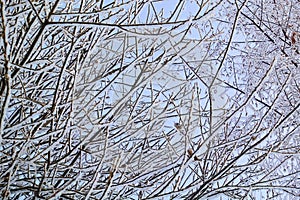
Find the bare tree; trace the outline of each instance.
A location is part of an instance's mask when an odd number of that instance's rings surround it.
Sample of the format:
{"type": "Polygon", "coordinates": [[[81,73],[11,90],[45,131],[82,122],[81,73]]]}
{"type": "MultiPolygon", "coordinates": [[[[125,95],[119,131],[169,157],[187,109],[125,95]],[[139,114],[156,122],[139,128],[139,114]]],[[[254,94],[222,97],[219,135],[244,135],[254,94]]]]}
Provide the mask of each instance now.
{"type": "Polygon", "coordinates": [[[295,0],[288,2],[281,0],[176,1],[86,0],[81,1],[45,0],[1,0],[1,79],[0,84],[1,104],[0,127],[1,135],[0,156],[1,194],[3,199],[207,199],[295,199],[300,195],[299,172],[299,101],[300,92],[299,49],[299,2],[295,0]]]}

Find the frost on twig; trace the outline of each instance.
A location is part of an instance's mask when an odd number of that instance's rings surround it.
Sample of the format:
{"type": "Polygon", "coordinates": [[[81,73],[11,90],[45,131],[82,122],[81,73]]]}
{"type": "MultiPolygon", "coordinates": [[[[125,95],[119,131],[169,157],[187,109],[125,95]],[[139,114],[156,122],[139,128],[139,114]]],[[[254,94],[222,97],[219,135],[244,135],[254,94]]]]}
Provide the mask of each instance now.
{"type": "Polygon", "coordinates": [[[273,1],[172,1],[98,1],[94,0],[76,1],[55,1],[1,0],[0,93],[1,101],[0,194],[3,199],[25,199],[33,197],[51,199],[204,199],[210,198],[235,199],[251,198],[255,199],[290,198],[300,196],[297,185],[298,163],[299,91],[298,34],[297,21],[299,14],[299,2],[273,1]]]}

